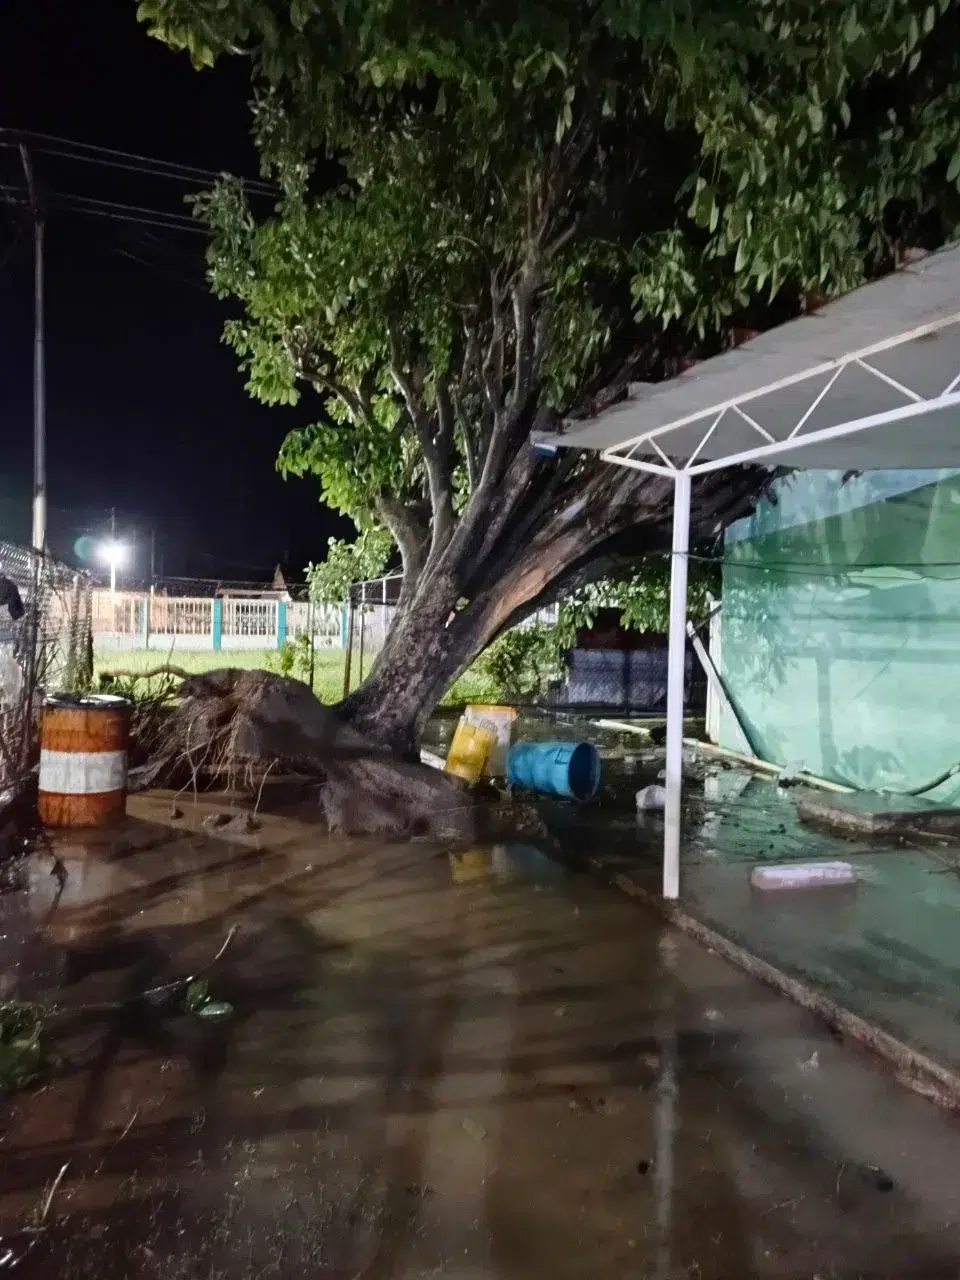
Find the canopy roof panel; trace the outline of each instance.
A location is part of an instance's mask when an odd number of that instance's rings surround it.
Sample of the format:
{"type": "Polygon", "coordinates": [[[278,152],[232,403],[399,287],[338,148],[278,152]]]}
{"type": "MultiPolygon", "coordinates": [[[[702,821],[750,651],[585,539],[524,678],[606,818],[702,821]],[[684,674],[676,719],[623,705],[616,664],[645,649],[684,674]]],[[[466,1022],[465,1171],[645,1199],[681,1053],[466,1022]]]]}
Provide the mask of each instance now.
{"type": "Polygon", "coordinates": [[[656,472],[696,474],[740,463],[756,462],[812,468],[885,469],[960,466],[960,245],[953,245],[721,355],[698,364],[679,377],[657,384],[634,384],[628,399],[587,422],[569,423],[563,432],[536,437],[539,444],[599,450],[611,462],[656,472]]]}

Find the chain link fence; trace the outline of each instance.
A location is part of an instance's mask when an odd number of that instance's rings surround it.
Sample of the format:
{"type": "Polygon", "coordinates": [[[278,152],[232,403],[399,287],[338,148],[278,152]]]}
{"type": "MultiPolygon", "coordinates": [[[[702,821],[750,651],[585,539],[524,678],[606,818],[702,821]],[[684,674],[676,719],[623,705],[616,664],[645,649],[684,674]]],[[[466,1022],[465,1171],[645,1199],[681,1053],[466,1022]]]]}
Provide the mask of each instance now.
{"type": "Polygon", "coordinates": [[[34,765],[37,751],[38,707],[47,693],[89,688],[92,678],[91,584],[86,576],[30,549],[0,541],[0,810],[15,796],[34,765]]]}
{"type": "MultiPolygon", "coordinates": [[[[592,643],[575,646],[566,653],[566,675],[542,694],[527,697],[524,705],[570,709],[602,709],[609,712],[662,716],[666,712],[668,651],[666,636],[621,636],[618,624],[605,640],[592,632],[592,643]]],[[[400,596],[403,575],[393,574],[380,578],[356,583],[350,588],[346,647],[347,653],[344,695],[363,680],[387,638],[400,596]]],[[[690,713],[703,713],[706,697],[706,678],[692,651],[687,651],[685,701],[690,713]]],[[[550,605],[519,623],[517,630],[554,625],[558,619],[558,605],[550,605]]]]}
{"type": "MultiPolygon", "coordinates": [[[[607,710],[663,717],[666,713],[668,656],[666,637],[662,637],[662,646],[639,649],[622,649],[574,648],[567,654],[567,675],[565,681],[556,687],[544,701],[546,706],[603,708],[607,710]]],[[[693,653],[688,650],[685,662],[685,704],[689,713],[702,713],[706,698],[706,678],[693,653]]]]}

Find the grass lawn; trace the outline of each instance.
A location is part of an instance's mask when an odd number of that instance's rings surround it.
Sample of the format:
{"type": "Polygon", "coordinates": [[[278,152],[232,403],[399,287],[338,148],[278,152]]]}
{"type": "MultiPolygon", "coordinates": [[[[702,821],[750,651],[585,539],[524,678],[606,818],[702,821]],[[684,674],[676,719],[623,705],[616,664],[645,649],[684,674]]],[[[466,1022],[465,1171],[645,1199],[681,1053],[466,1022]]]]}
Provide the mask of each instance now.
{"type": "MultiPolygon", "coordinates": [[[[158,650],[142,651],[110,651],[95,654],[95,677],[105,672],[122,671],[142,672],[168,663],[196,674],[225,667],[279,671],[279,652],[275,649],[200,651],[177,650],[170,653],[158,650]]],[[[319,699],[326,703],[335,703],[342,698],[346,654],[341,650],[318,650],[315,655],[314,691],[319,699]]],[[[467,671],[448,692],[442,701],[444,705],[460,706],[468,702],[496,700],[489,688],[467,671]]],[[[352,688],[358,684],[357,658],[355,653],[352,672],[352,688]]],[[[364,673],[368,674],[372,664],[369,654],[364,660],[364,673]]]]}
{"type": "MultiPolygon", "coordinates": [[[[96,653],[94,662],[95,677],[104,672],[119,671],[143,672],[167,664],[198,674],[215,669],[227,668],[262,669],[279,672],[279,652],[275,649],[251,649],[247,650],[192,651],[179,649],[169,653],[157,650],[143,651],[113,651],[96,653]]],[[[315,691],[320,701],[332,703],[342,698],[345,654],[342,650],[318,650],[315,655],[315,691]]]]}

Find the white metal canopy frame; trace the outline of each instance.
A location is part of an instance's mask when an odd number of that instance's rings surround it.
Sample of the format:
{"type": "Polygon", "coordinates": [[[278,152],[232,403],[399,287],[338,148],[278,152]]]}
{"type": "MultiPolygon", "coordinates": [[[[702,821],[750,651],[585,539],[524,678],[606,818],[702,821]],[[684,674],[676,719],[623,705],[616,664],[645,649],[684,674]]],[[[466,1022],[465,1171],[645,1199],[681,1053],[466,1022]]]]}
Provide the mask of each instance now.
{"type": "Polygon", "coordinates": [[[747,464],[837,470],[934,469],[960,467],[960,243],[941,250],[723,354],[699,363],[678,377],[662,383],[633,385],[628,399],[588,421],[568,423],[562,432],[534,437],[537,445],[595,450],[609,463],[674,478],[674,499],[669,632],[666,784],[663,895],[678,898],[681,831],[683,707],[691,485],[694,476],[731,466],[747,464]]]}

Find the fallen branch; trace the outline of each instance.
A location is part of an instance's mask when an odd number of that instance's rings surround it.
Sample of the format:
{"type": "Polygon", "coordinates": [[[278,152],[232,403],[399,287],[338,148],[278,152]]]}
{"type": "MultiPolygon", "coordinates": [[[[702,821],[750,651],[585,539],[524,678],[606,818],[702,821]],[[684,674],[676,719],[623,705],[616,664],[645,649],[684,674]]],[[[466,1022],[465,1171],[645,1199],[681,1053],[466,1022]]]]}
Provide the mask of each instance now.
{"type": "Polygon", "coordinates": [[[159,997],[166,995],[180,988],[188,986],[209,972],[222,958],[229,948],[239,930],[239,926],[235,924],[230,927],[219,949],[212,959],[193,974],[144,991],[138,998],[154,1001],[159,997]]]}
{"type": "Polygon", "coordinates": [[[34,1224],[21,1229],[19,1235],[27,1238],[28,1242],[23,1252],[17,1255],[14,1249],[9,1246],[0,1256],[0,1268],[12,1270],[20,1266],[39,1243],[55,1196],[69,1167],[69,1161],[62,1165],[48,1193],[34,1224]]]}
{"type": "Polygon", "coordinates": [[[49,1213],[53,1200],[60,1185],[69,1167],[69,1161],[64,1163],[52,1185],[47,1196],[37,1225],[37,1229],[42,1227],[49,1213]]]}
{"type": "Polygon", "coordinates": [[[111,1150],[117,1146],[128,1134],[136,1121],[138,1117],[140,1108],[138,1106],[134,1111],[122,1132],[112,1145],[111,1150]]]}

